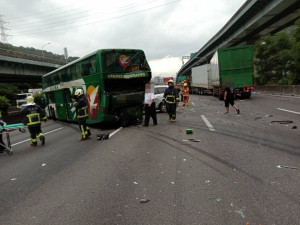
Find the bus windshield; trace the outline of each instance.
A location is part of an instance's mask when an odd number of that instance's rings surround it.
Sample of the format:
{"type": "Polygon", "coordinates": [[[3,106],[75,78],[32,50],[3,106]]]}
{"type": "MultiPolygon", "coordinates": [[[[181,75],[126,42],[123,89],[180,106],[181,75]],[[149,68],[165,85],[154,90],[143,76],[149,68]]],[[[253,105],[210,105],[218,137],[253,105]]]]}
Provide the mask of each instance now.
{"type": "Polygon", "coordinates": [[[106,73],[112,73],[110,72],[119,73],[128,73],[141,70],[145,71],[146,70],[150,70],[147,63],[146,64],[146,59],[144,53],[139,51],[139,52],[132,51],[132,52],[127,51],[125,52],[119,52],[111,51],[113,52],[108,52],[104,54],[104,66],[103,71],[106,73]]]}

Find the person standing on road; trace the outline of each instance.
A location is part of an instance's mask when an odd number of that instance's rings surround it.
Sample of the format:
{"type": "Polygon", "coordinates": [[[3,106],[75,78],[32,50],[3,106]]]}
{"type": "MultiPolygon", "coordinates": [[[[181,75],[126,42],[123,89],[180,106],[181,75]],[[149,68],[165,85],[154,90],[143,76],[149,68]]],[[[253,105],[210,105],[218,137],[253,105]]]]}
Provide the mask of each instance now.
{"type": "Polygon", "coordinates": [[[182,91],[183,93],[183,106],[187,105],[188,107],[189,105],[189,88],[187,84],[188,83],[184,83],[184,86],[182,91]]]}
{"type": "MultiPolygon", "coordinates": [[[[2,135],[2,130],[0,127],[0,153],[3,153],[5,150],[5,146],[2,135]]],[[[2,113],[0,109],[0,126],[4,128],[5,123],[2,119],[2,113]]]]}
{"type": "Polygon", "coordinates": [[[45,123],[47,120],[47,118],[44,110],[39,106],[34,103],[34,97],[29,95],[26,99],[27,102],[23,109],[21,110],[21,114],[25,116],[26,116],[26,120],[25,124],[26,124],[30,133],[31,139],[31,146],[37,146],[37,136],[40,140],[42,145],[46,144],[45,143],[45,138],[43,132],[42,134],[41,125],[41,121],[42,119],[45,123]]]}
{"type": "Polygon", "coordinates": [[[240,110],[237,107],[234,102],[234,96],[233,92],[230,87],[226,87],[225,89],[224,98],[226,110],[227,111],[223,114],[228,114],[229,112],[229,104],[231,104],[236,110],[237,114],[240,114],[240,110]]]}
{"type": "Polygon", "coordinates": [[[74,103],[74,107],[76,108],[76,113],[80,130],[81,132],[82,137],[78,139],[80,140],[78,141],[83,141],[88,139],[88,138],[91,134],[90,130],[86,123],[86,121],[88,117],[88,109],[86,96],[84,94],[82,89],[77,89],[75,92],[75,96],[71,98],[72,102],[76,102],[74,103]]]}
{"type": "Polygon", "coordinates": [[[148,126],[149,125],[150,115],[153,120],[153,124],[156,125],[157,125],[157,121],[155,103],[154,89],[153,87],[150,83],[146,83],[145,86],[144,106],[145,112],[145,119],[143,127],[144,126],[148,126]]]}
{"type": "Polygon", "coordinates": [[[167,111],[169,115],[169,121],[175,122],[176,118],[176,106],[178,105],[179,101],[178,91],[174,88],[174,82],[173,80],[169,80],[168,82],[168,86],[169,86],[165,91],[164,95],[163,100],[167,105],[167,111]]]}

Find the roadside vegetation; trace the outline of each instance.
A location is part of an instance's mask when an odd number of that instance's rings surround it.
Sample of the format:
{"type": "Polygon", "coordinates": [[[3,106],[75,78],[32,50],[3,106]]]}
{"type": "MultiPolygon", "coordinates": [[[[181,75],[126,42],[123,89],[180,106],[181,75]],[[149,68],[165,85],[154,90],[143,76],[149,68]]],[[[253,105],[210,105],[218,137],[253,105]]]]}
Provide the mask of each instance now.
{"type": "Polygon", "coordinates": [[[257,85],[300,85],[300,19],[298,19],[293,26],[286,29],[274,35],[270,35],[270,34],[263,36],[256,42],[254,47],[255,51],[255,81],[257,85]]]}

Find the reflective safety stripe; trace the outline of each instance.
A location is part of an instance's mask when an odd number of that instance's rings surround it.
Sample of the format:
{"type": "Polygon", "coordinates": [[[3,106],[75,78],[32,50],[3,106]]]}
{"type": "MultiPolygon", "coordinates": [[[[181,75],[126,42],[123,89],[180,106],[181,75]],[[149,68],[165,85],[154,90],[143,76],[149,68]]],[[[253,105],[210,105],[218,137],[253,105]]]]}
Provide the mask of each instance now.
{"type": "Polygon", "coordinates": [[[86,136],[86,131],[85,133],[83,125],[81,125],[82,137],[85,138],[86,136]]]}
{"type": "Polygon", "coordinates": [[[39,124],[41,123],[40,116],[40,114],[38,113],[31,113],[33,114],[28,114],[27,117],[28,117],[28,121],[29,121],[27,125],[31,126],[29,125],[39,124]]]}
{"type": "Polygon", "coordinates": [[[32,143],[38,142],[37,141],[37,139],[33,139],[31,138],[32,143]]]}
{"type": "Polygon", "coordinates": [[[43,133],[39,133],[38,135],[39,139],[42,135],[43,136],[45,135],[43,133]]]}
{"type": "Polygon", "coordinates": [[[77,118],[81,118],[88,117],[88,107],[86,106],[84,107],[83,107],[79,109],[78,110],[78,114],[77,118]]]}

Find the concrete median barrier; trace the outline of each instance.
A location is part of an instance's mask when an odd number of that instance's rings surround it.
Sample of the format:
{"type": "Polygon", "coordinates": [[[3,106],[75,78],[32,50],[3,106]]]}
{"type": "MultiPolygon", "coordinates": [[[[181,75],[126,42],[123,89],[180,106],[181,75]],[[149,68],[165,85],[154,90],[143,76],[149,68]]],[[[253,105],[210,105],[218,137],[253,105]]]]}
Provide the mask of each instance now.
{"type": "Polygon", "coordinates": [[[300,96],[300,85],[283,85],[279,86],[259,86],[255,88],[257,93],[274,94],[283,95],[300,96]]]}

